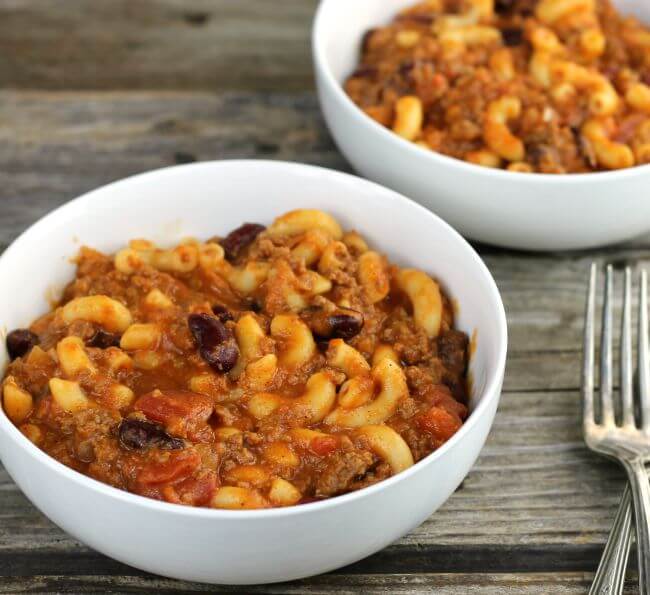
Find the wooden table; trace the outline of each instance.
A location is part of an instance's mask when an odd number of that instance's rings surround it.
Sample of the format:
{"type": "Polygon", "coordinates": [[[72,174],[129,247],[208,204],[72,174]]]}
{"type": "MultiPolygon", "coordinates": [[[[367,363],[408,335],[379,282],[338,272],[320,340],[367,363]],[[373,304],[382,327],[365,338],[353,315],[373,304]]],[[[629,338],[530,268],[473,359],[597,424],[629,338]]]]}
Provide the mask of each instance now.
{"type": "MultiPolygon", "coordinates": [[[[186,161],[250,157],[301,161],[348,171],[350,167],[337,151],[322,121],[313,88],[308,37],[316,0],[73,0],[55,3],[44,0],[5,0],[0,6],[0,240],[3,249],[28,225],[55,207],[87,190],[137,172],[186,161]]],[[[624,484],[619,468],[590,453],[584,446],[579,427],[579,371],[584,284],[589,261],[639,262],[650,257],[650,236],[619,247],[584,253],[530,254],[477,246],[497,281],[508,313],[510,347],[504,391],[493,430],[478,462],[456,494],[426,523],[382,552],[337,572],[288,584],[238,590],[249,593],[586,593],[624,484]]],[[[0,592],[200,592],[220,589],[153,577],[100,555],[67,536],[30,505],[0,465],[0,592]]],[[[637,592],[631,572],[627,593],[637,592]]]]}

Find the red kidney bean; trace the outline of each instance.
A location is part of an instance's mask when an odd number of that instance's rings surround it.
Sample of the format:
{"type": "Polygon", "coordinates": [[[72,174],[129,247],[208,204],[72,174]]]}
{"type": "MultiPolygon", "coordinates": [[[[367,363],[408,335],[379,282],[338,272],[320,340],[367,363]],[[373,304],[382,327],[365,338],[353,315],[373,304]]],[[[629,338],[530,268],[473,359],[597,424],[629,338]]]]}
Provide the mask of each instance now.
{"type": "Polygon", "coordinates": [[[12,331],[7,335],[6,342],[7,349],[11,360],[24,356],[36,345],[40,342],[39,337],[31,331],[27,329],[17,329],[12,331]]]}
{"type": "Polygon", "coordinates": [[[202,347],[198,350],[201,356],[216,372],[225,373],[234,368],[238,360],[239,354],[239,350],[233,338],[229,341],[214,348],[206,348],[202,347]]]}
{"type": "Polygon", "coordinates": [[[239,354],[239,349],[231,333],[218,318],[203,313],[191,314],[188,318],[188,325],[202,358],[214,369],[221,373],[229,372],[236,364],[239,354]]]}
{"type": "Polygon", "coordinates": [[[369,78],[373,77],[377,75],[378,71],[377,67],[370,65],[359,65],[350,77],[355,78],[369,78]]]}
{"type": "Polygon", "coordinates": [[[213,312],[217,317],[223,323],[234,320],[232,313],[224,306],[220,304],[216,304],[211,307],[213,312]]]}
{"type": "Polygon", "coordinates": [[[341,308],[330,312],[323,310],[317,310],[306,313],[305,318],[308,325],[316,337],[320,339],[329,339],[336,338],[349,339],[357,335],[362,329],[364,322],[364,318],[362,313],[348,308],[341,308]]]}
{"type": "Polygon", "coordinates": [[[120,340],[119,336],[108,332],[102,329],[97,329],[91,337],[86,342],[87,346],[104,349],[114,346],[119,346],[120,340]]]}
{"type": "Polygon", "coordinates": [[[236,259],[244,249],[250,245],[261,232],[266,229],[263,225],[252,223],[244,223],[243,225],[229,233],[220,243],[224,250],[226,259],[232,261],[236,259]]]}
{"type": "Polygon", "coordinates": [[[361,331],[364,322],[363,315],[355,311],[354,314],[350,313],[339,313],[331,315],[328,320],[329,326],[332,330],[331,337],[347,339],[354,337],[361,331]]]}
{"type": "Polygon", "coordinates": [[[523,34],[523,29],[519,27],[506,27],[501,30],[503,40],[505,45],[509,47],[513,47],[518,46],[522,44],[524,39],[523,34]]]}
{"type": "Polygon", "coordinates": [[[204,313],[189,314],[188,321],[188,326],[196,342],[199,347],[213,347],[223,342],[231,335],[221,321],[217,318],[204,313]]]}
{"type": "Polygon", "coordinates": [[[415,62],[412,60],[406,60],[401,63],[399,67],[398,72],[403,76],[407,76],[411,74],[415,66],[415,62]]]}
{"type": "Polygon", "coordinates": [[[152,447],[168,450],[184,448],[185,444],[183,440],[173,437],[166,432],[163,427],[157,424],[136,418],[129,418],[121,421],[118,430],[118,437],[120,445],[129,450],[141,450],[152,447]]]}
{"type": "Polygon", "coordinates": [[[434,15],[420,14],[406,14],[404,15],[399,15],[396,19],[396,21],[417,23],[422,25],[429,26],[433,24],[434,19],[434,15]]]}
{"type": "Polygon", "coordinates": [[[377,29],[375,28],[371,28],[365,32],[362,38],[361,45],[362,52],[364,53],[368,50],[369,46],[370,39],[371,37],[377,29]]]}
{"type": "Polygon", "coordinates": [[[495,4],[494,6],[496,14],[505,14],[511,12],[515,4],[514,0],[495,0],[495,4]]]}

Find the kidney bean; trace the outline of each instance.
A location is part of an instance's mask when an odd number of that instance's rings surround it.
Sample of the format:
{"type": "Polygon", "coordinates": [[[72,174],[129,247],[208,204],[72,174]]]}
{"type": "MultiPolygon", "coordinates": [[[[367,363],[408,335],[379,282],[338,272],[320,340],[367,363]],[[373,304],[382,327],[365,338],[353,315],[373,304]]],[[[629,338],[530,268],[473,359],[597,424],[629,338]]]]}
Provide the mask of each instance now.
{"type": "Polygon", "coordinates": [[[423,25],[428,26],[432,25],[434,21],[434,15],[418,14],[407,14],[405,15],[399,15],[396,19],[396,21],[417,23],[423,25]]]}
{"type": "Polygon", "coordinates": [[[39,337],[31,331],[27,329],[17,329],[12,331],[7,335],[6,344],[9,356],[12,360],[25,355],[36,345],[40,342],[39,337]]]}
{"type": "Polygon", "coordinates": [[[141,450],[152,447],[155,447],[167,450],[184,448],[185,444],[183,440],[173,437],[166,432],[163,427],[158,424],[135,418],[123,419],[118,428],[118,436],[120,445],[129,450],[141,450]]]}
{"type": "Polygon", "coordinates": [[[503,39],[505,45],[509,47],[513,47],[521,45],[523,42],[523,29],[519,27],[506,27],[501,30],[502,35],[503,39]]]}
{"type": "Polygon", "coordinates": [[[352,338],[360,332],[363,326],[363,316],[359,313],[355,312],[354,314],[350,313],[339,313],[331,315],[328,320],[329,325],[332,330],[331,337],[347,339],[352,338]]]}
{"type": "Polygon", "coordinates": [[[411,60],[406,60],[401,63],[398,70],[401,76],[407,76],[411,74],[415,66],[415,62],[411,60]]]}
{"type": "Polygon", "coordinates": [[[369,44],[371,36],[372,36],[377,29],[375,28],[371,28],[365,32],[362,38],[361,45],[362,52],[365,53],[369,48],[369,44]]]}
{"type": "Polygon", "coordinates": [[[516,0],[495,0],[494,9],[497,14],[506,14],[512,11],[516,0]]]}
{"type": "Polygon", "coordinates": [[[244,223],[243,225],[229,233],[220,243],[224,250],[226,259],[230,261],[235,260],[246,247],[250,245],[261,232],[266,229],[263,225],[252,223],[244,223]]]}
{"type": "Polygon", "coordinates": [[[363,314],[355,310],[347,308],[340,308],[331,312],[320,310],[311,311],[306,314],[306,322],[316,337],[322,339],[329,339],[336,338],[349,339],[357,335],[362,329],[364,322],[363,314]]]}
{"type": "Polygon", "coordinates": [[[224,325],[219,319],[204,313],[189,314],[188,321],[188,326],[195,340],[199,347],[213,347],[227,340],[230,334],[224,325]]]}
{"type": "Polygon", "coordinates": [[[97,329],[91,337],[86,341],[86,345],[97,348],[105,349],[112,346],[119,346],[120,340],[119,336],[108,332],[102,329],[97,329]]]}
{"type": "Polygon", "coordinates": [[[188,318],[188,325],[199,350],[201,357],[215,370],[221,373],[229,372],[236,364],[239,354],[238,346],[230,330],[217,318],[203,313],[191,314],[188,318]]]}
{"type": "Polygon", "coordinates": [[[228,321],[232,321],[234,318],[231,312],[224,306],[220,304],[214,304],[212,308],[213,313],[217,316],[222,323],[224,323],[228,321]]]}
{"type": "Polygon", "coordinates": [[[238,360],[239,354],[239,350],[233,339],[225,343],[214,348],[200,348],[199,352],[202,358],[216,371],[220,373],[225,373],[234,368],[238,360]]]}
{"type": "Polygon", "coordinates": [[[369,78],[374,77],[378,73],[378,69],[374,66],[370,65],[359,65],[350,77],[355,78],[369,78]]]}

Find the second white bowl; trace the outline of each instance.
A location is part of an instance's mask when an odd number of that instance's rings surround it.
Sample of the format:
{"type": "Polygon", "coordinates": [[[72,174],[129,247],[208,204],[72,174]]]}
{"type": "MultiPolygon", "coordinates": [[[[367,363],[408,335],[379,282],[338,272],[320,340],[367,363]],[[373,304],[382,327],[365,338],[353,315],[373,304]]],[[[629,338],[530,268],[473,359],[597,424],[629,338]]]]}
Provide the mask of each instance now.
{"type": "MultiPolygon", "coordinates": [[[[622,241],[650,230],[650,164],[612,172],[561,175],[516,173],[478,166],[423,149],[399,137],[367,116],[351,101],[341,85],[358,64],[362,35],[369,29],[389,22],[401,8],[414,4],[416,0],[322,0],[314,24],[312,40],[316,78],[321,107],[330,130],[339,147],[355,169],[364,176],[400,192],[433,210],[469,238],[501,246],[545,251],[585,248],[622,241]]],[[[650,24],[650,4],[644,0],[618,0],[614,3],[624,13],[633,14],[650,24]]]]}

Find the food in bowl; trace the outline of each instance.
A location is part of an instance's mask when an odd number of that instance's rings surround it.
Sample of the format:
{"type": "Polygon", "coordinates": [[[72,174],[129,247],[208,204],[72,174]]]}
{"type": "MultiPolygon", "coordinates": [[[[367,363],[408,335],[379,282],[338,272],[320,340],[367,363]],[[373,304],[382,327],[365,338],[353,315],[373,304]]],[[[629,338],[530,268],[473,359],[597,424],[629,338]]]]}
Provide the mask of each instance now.
{"type": "Polygon", "coordinates": [[[202,242],[191,238],[168,250],[145,240],[135,240],[111,257],[84,246],[78,254],[76,279],[67,285],[57,306],[26,329],[14,329],[6,338],[11,361],[3,382],[3,406],[8,416],[34,444],[65,465],[112,486],[167,502],[226,509],[281,507],[323,499],[366,487],[404,470],[437,449],[459,429],[467,415],[468,337],[454,328],[454,308],[437,283],[423,271],[393,266],[355,231],[344,233],[336,219],[320,210],[302,208],[278,217],[269,227],[246,223],[226,236],[202,242]]]}
{"type": "Polygon", "coordinates": [[[404,138],[427,149],[476,164],[518,172],[579,173],[626,168],[650,162],[650,30],[634,18],[621,16],[607,0],[427,0],[401,11],[389,25],[369,30],[363,38],[361,62],[345,83],[345,91],[366,114],[404,138]]]}

